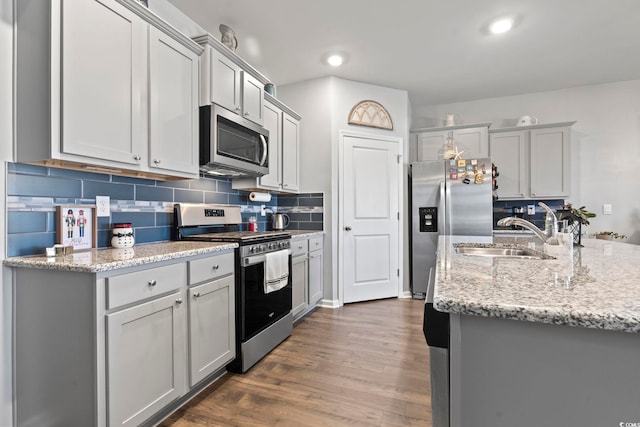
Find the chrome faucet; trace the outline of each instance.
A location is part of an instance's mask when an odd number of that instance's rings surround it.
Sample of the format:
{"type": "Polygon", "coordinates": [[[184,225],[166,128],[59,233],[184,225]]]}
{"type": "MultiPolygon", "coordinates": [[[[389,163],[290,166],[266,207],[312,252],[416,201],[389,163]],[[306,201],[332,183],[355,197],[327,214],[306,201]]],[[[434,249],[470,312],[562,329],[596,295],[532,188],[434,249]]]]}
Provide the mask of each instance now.
{"type": "Polygon", "coordinates": [[[521,218],[515,217],[506,217],[498,220],[497,225],[500,226],[506,226],[515,225],[523,227],[531,231],[545,243],[551,236],[547,236],[546,233],[541,230],[536,226],[532,223],[528,221],[521,218]]]}
{"type": "Polygon", "coordinates": [[[498,220],[497,225],[502,226],[516,225],[528,229],[538,236],[543,242],[557,244],[555,240],[558,232],[558,228],[557,219],[554,213],[547,205],[540,201],[538,205],[545,209],[546,213],[545,220],[545,230],[543,231],[529,221],[516,217],[508,217],[498,220]],[[550,241],[550,239],[554,239],[554,241],[550,241]]]}

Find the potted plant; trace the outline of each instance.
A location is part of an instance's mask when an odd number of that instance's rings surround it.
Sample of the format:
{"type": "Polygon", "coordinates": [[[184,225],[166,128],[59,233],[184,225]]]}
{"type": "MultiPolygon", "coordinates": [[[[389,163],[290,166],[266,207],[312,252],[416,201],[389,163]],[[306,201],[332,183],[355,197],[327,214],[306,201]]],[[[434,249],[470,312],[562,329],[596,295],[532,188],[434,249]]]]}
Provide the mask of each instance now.
{"type": "Polygon", "coordinates": [[[598,239],[608,240],[619,239],[624,239],[628,236],[625,235],[610,231],[600,231],[595,233],[595,237],[598,239]]]}
{"type": "Polygon", "coordinates": [[[597,215],[587,210],[585,206],[582,206],[578,208],[573,208],[571,203],[568,203],[561,206],[561,208],[556,211],[558,220],[560,221],[567,220],[569,223],[569,229],[573,234],[574,245],[581,246],[582,225],[589,225],[589,219],[594,217],[597,215]]]}

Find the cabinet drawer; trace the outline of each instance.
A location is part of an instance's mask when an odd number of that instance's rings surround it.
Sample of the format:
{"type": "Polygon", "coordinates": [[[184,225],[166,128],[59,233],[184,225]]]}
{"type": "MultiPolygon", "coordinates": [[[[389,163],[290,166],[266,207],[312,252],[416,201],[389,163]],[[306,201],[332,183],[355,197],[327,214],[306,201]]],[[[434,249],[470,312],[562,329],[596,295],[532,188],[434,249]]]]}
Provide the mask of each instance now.
{"type": "Polygon", "coordinates": [[[322,249],[323,247],[323,236],[319,236],[319,237],[310,238],[309,241],[309,252],[322,249]]]}
{"type": "Polygon", "coordinates": [[[308,252],[308,240],[306,239],[301,239],[299,240],[292,240],[291,242],[291,246],[292,256],[295,257],[295,256],[304,254],[308,252]]]}
{"type": "Polygon", "coordinates": [[[227,253],[229,254],[218,255],[206,258],[190,261],[189,262],[189,283],[190,285],[218,278],[234,273],[234,253],[227,253]]]}
{"type": "Polygon", "coordinates": [[[119,306],[165,293],[178,288],[184,285],[186,281],[186,264],[184,262],[111,277],[106,278],[106,291],[107,309],[111,309],[119,306]]]}

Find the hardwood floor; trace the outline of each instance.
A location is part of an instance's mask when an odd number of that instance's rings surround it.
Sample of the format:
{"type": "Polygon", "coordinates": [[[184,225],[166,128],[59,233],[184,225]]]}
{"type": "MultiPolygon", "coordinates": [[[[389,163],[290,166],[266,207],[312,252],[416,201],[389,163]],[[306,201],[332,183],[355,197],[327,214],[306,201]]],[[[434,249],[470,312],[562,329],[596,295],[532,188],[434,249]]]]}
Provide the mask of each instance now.
{"type": "Polygon", "coordinates": [[[292,335],[245,374],[227,374],[162,423],[161,427],[239,426],[431,426],[428,348],[422,332],[423,301],[408,299],[388,299],[347,305],[338,309],[319,308],[295,325],[292,335]]]}

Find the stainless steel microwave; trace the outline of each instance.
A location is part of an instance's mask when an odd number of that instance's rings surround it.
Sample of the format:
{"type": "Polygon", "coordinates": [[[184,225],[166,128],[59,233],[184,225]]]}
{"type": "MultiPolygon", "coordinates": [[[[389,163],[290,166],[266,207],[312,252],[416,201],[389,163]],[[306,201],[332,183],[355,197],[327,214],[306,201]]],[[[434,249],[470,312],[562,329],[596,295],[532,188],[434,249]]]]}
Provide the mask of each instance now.
{"type": "Polygon", "coordinates": [[[222,177],[246,177],[251,176],[258,177],[269,173],[268,155],[269,143],[268,145],[269,131],[263,127],[234,113],[216,104],[200,106],[200,170],[208,175],[222,177]]]}

